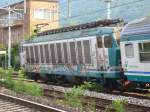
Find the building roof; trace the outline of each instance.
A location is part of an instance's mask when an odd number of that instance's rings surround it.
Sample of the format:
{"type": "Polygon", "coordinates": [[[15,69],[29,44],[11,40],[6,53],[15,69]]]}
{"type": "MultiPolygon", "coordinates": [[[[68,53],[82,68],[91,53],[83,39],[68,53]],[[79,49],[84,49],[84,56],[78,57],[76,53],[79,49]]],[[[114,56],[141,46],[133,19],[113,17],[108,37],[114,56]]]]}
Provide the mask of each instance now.
{"type": "MultiPolygon", "coordinates": [[[[11,6],[11,7],[16,5],[21,4],[25,1],[24,0],[20,0],[19,2],[12,3],[9,5],[3,6],[6,7],[11,6]]],[[[40,1],[53,2],[58,2],[58,0],[26,0],[29,1],[40,1]]]]}
{"type": "MultiPolygon", "coordinates": [[[[7,8],[8,6],[12,7],[23,3],[25,1],[23,0],[20,1],[15,3],[13,3],[9,5],[3,6],[3,8],[7,8]]],[[[0,9],[0,15],[4,15],[8,14],[8,11],[5,9],[0,9]]],[[[40,1],[53,2],[58,2],[58,0],[26,0],[29,1],[40,1]]]]}
{"type": "Polygon", "coordinates": [[[0,9],[0,15],[4,15],[9,13],[8,12],[6,9],[0,9]]]}

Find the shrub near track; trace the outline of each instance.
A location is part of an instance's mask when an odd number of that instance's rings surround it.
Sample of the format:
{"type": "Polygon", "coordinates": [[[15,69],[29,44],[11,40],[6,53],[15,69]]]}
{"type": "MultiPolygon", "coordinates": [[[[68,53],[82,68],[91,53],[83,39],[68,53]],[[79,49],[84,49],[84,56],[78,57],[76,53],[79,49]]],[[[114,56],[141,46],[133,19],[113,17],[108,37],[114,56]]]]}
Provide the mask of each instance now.
{"type": "Polygon", "coordinates": [[[13,80],[12,75],[14,73],[14,69],[11,67],[10,67],[6,70],[5,70],[2,68],[0,68],[0,82],[1,86],[2,86],[13,91],[17,93],[25,94],[37,97],[39,97],[43,95],[43,91],[41,87],[36,83],[29,83],[22,80],[25,79],[24,70],[21,68],[18,72],[18,76],[20,80],[13,80]]]}

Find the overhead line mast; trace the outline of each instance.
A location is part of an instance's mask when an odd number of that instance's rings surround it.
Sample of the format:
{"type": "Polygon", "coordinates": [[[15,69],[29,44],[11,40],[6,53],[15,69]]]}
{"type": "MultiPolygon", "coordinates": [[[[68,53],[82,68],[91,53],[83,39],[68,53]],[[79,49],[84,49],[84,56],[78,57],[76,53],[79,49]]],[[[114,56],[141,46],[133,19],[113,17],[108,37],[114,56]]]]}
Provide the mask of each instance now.
{"type": "MultiPolygon", "coordinates": [[[[8,67],[12,66],[11,65],[11,18],[12,20],[11,16],[11,12],[14,12],[15,10],[15,9],[13,10],[12,8],[11,10],[10,4],[11,4],[10,0],[9,0],[9,4],[8,8],[4,9],[8,11],[8,67]]],[[[24,0],[24,10],[23,8],[25,14],[26,12],[26,0],[24,0]]],[[[16,11],[17,10],[19,9],[16,9],[16,11]]],[[[22,9],[21,8],[21,10],[22,10],[22,9]]]]}
{"type": "Polygon", "coordinates": [[[71,12],[72,5],[71,7],[71,0],[68,0],[68,17],[71,17],[72,13],[71,12]]]}
{"type": "Polygon", "coordinates": [[[107,19],[111,19],[111,2],[114,0],[105,0],[104,2],[108,3],[107,4],[107,19]]]}

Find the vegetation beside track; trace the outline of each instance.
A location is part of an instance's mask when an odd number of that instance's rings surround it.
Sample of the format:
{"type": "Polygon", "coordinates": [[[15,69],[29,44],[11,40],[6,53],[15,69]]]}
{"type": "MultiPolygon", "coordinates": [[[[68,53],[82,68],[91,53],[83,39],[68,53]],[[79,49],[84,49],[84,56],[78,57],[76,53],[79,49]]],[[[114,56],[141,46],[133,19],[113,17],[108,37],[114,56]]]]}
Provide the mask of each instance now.
{"type": "MultiPolygon", "coordinates": [[[[88,98],[86,99],[83,97],[86,90],[92,90],[93,92],[93,88],[97,91],[102,91],[103,89],[101,86],[96,83],[86,82],[84,84],[77,86],[75,86],[68,91],[66,91],[62,96],[65,98],[63,99],[56,98],[58,97],[57,95],[55,100],[50,101],[57,105],[60,104],[62,107],[62,105],[65,107],[72,107],[73,109],[77,109],[77,111],[84,111],[86,110],[88,112],[98,112],[98,110],[105,110],[101,112],[112,112],[112,110],[116,110],[113,112],[127,112],[126,110],[126,106],[128,106],[126,102],[119,100],[112,101],[112,104],[111,101],[107,104],[104,103],[104,105],[99,103],[101,101],[96,101],[100,99],[98,99],[88,98]]],[[[38,83],[29,82],[25,81],[25,74],[23,69],[21,68],[17,73],[20,80],[13,80],[13,77],[14,69],[10,67],[11,68],[6,69],[0,68],[0,86],[4,87],[13,91],[20,94],[31,95],[31,96],[44,98],[43,95],[45,95],[45,91],[43,94],[43,89],[39,85],[38,83]]]]}
{"type": "Polygon", "coordinates": [[[33,82],[31,83],[29,83],[25,81],[23,81],[23,79],[25,79],[24,69],[23,71],[22,67],[18,72],[18,77],[22,79],[22,80],[13,80],[13,77],[12,76],[14,72],[14,69],[11,67],[9,67],[9,68],[5,70],[6,69],[0,68],[0,83],[1,87],[4,87],[13,91],[17,93],[25,94],[37,97],[39,97],[43,95],[43,90],[38,84],[33,82]]]}

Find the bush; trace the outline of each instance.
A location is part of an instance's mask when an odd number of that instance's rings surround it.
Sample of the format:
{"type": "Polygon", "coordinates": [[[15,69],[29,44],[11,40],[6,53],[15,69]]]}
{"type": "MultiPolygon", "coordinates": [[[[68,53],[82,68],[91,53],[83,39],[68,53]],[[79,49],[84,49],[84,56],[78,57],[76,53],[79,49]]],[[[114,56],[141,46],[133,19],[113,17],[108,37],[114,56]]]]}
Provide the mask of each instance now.
{"type": "Polygon", "coordinates": [[[25,91],[25,83],[21,81],[14,81],[14,85],[13,90],[14,91],[18,93],[24,93],[25,91]]]}
{"type": "Polygon", "coordinates": [[[65,94],[65,98],[67,101],[67,102],[70,106],[75,108],[80,107],[81,108],[82,107],[82,103],[80,97],[81,97],[83,93],[83,89],[80,87],[73,87],[71,90],[66,92],[65,94]]]}
{"type": "MultiPolygon", "coordinates": [[[[92,87],[91,83],[90,82],[86,82],[80,86],[75,87],[77,86],[75,86],[70,90],[66,92],[65,93],[65,98],[67,102],[70,106],[74,108],[78,108],[82,110],[83,108],[82,102],[82,98],[81,98],[86,90],[92,87]]],[[[95,106],[91,107],[92,108],[95,106]]]]}
{"type": "MultiPolygon", "coordinates": [[[[4,74],[3,77],[4,75],[3,79],[4,77],[3,86],[18,93],[24,94],[28,94],[29,95],[38,97],[43,95],[43,91],[42,89],[38,84],[34,83],[29,83],[22,80],[13,80],[12,75],[14,73],[14,69],[11,67],[8,68],[8,69],[4,71],[4,69],[0,68],[0,74],[4,74]]],[[[22,67],[18,72],[18,74],[19,78],[24,79],[25,79],[24,70],[22,67]]]]}
{"type": "Polygon", "coordinates": [[[43,95],[43,90],[42,89],[38,84],[34,83],[26,83],[25,86],[25,93],[29,95],[39,97],[43,95]]]}
{"type": "Polygon", "coordinates": [[[12,67],[8,67],[7,71],[6,69],[4,73],[4,78],[7,79],[12,79],[12,76],[14,72],[14,69],[12,67]]]}
{"type": "Polygon", "coordinates": [[[0,66],[0,79],[4,79],[3,78],[5,72],[4,68],[1,68],[0,66]]]}
{"type": "Polygon", "coordinates": [[[25,79],[25,71],[23,67],[21,67],[21,68],[18,72],[18,77],[22,79],[25,79]]]}
{"type": "Polygon", "coordinates": [[[117,112],[127,112],[125,110],[125,106],[126,102],[121,100],[114,100],[112,103],[112,105],[116,111],[117,112]]]}

